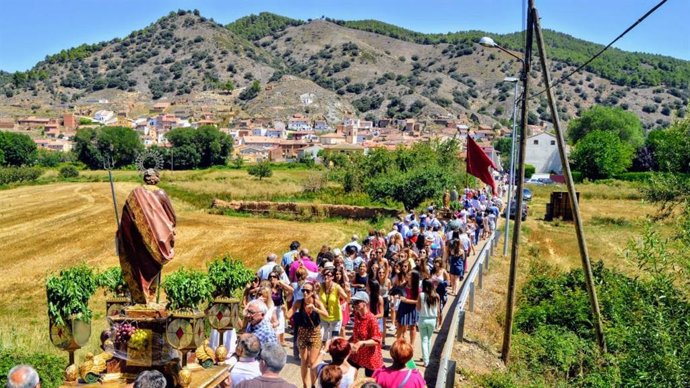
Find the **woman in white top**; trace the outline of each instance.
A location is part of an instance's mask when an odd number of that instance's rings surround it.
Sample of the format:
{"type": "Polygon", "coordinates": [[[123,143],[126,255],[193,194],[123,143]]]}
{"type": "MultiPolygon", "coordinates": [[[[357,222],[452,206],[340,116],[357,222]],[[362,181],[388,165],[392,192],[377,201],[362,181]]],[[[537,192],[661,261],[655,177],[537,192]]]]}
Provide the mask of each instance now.
{"type": "Polygon", "coordinates": [[[422,282],[422,291],[419,295],[416,307],[419,312],[419,328],[421,333],[422,345],[422,356],[425,368],[429,365],[430,347],[432,334],[436,325],[437,318],[439,314],[440,298],[431,280],[425,278],[422,282]]]}

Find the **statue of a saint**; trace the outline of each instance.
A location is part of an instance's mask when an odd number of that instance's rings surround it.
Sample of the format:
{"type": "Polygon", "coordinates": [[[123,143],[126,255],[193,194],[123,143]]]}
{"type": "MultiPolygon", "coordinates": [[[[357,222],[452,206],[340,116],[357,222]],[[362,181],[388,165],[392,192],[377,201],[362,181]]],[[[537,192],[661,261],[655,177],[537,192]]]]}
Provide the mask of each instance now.
{"type": "Polygon", "coordinates": [[[448,209],[450,208],[451,198],[450,192],[446,189],[443,196],[443,205],[444,209],[448,209]]]}
{"type": "Polygon", "coordinates": [[[159,173],[153,169],[147,169],[144,173],[145,186],[135,188],[126,199],[117,235],[120,264],[131,293],[133,303],[145,304],[154,300],[157,284],[156,282],[163,266],[174,257],[174,251],[176,216],[170,200],[165,192],[155,186],[160,180],[159,173]]]}
{"type": "Polygon", "coordinates": [[[459,194],[455,185],[453,187],[450,193],[450,200],[451,202],[455,202],[459,200],[459,194]]]}

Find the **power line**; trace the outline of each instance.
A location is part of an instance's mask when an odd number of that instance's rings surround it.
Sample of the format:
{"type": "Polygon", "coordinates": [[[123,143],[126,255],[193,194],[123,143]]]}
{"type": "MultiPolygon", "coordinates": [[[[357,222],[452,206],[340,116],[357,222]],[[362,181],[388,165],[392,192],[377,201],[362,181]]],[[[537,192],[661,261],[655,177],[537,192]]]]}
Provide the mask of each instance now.
{"type": "MultiPolygon", "coordinates": [[[[623,32],[619,35],[612,41],[584,63],[576,69],[564,76],[560,78],[557,82],[553,83],[550,88],[552,88],[568,80],[570,76],[581,70],[590,63],[597,58],[608,49],[616,42],[642,22],[645,19],[653,13],[665,3],[668,1],[666,0],[662,0],[623,32]]],[[[529,97],[532,98],[536,97],[547,91],[547,88],[539,92],[532,95],[529,97]]]]}

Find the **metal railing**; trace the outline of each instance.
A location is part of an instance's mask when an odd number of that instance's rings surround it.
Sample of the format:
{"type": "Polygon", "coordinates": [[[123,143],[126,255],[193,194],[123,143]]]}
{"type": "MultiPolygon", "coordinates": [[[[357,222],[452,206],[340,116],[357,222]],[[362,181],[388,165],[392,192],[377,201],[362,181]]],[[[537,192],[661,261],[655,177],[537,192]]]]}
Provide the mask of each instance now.
{"type": "Polygon", "coordinates": [[[436,388],[448,388],[454,386],[456,364],[455,360],[451,358],[455,341],[447,340],[455,337],[458,342],[462,341],[464,337],[465,309],[466,304],[469,304],[469,312],[474,311],[474,304],[476,283],[481,290],[483,283],[483,275],[485,271],[488,271],[491,257],[497,245],[497,241],[500,236],[496,231],[494,231],[480,252],[463,284],[459,295],[455,301],[455,305],[451,307],[452,311],[452,317],[447,337],[441,354],[438,372],[436,379],[436,388]]]}

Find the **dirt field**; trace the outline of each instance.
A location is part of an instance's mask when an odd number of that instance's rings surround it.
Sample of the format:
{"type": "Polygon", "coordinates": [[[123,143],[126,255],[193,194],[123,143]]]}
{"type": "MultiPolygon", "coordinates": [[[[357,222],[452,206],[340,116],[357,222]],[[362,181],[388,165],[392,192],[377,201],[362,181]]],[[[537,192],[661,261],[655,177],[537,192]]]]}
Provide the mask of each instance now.
{"type": "MultiPolygon", "coordinates": [[[[44,285],[47,274],[83,261],[97,269],[119,265],[114,246],[115,217],[108,183],[59,183],[39,186],[28,186],[0,191],[0,279],[0,345],[15,344],[54,351],[48,337],[46,297],[44,285]]],[[[209,259],[228,252],[233,256],[244,260],[249,267],[256,269],[270,251],[283,253],[295,238],[312,250],[318,250],[322,244],[342,245],[354,231],[360,233],[367,228],[365,222],[337,222],[309,223],[257,218],[212,215],[173,198],[173,202],[178,218],[176,257],[164,270],[164,274],[183,266],[202,268],[209,259]]],[[[100,291],[92,300],[91,305],[95,316],[91,346],[95,347],[99,330],[103,327],[104,298],[100,291]]],[[[117,187],[118,202],[121,207],[128,192],[138,184],[118,182],[117,187]]]]}

